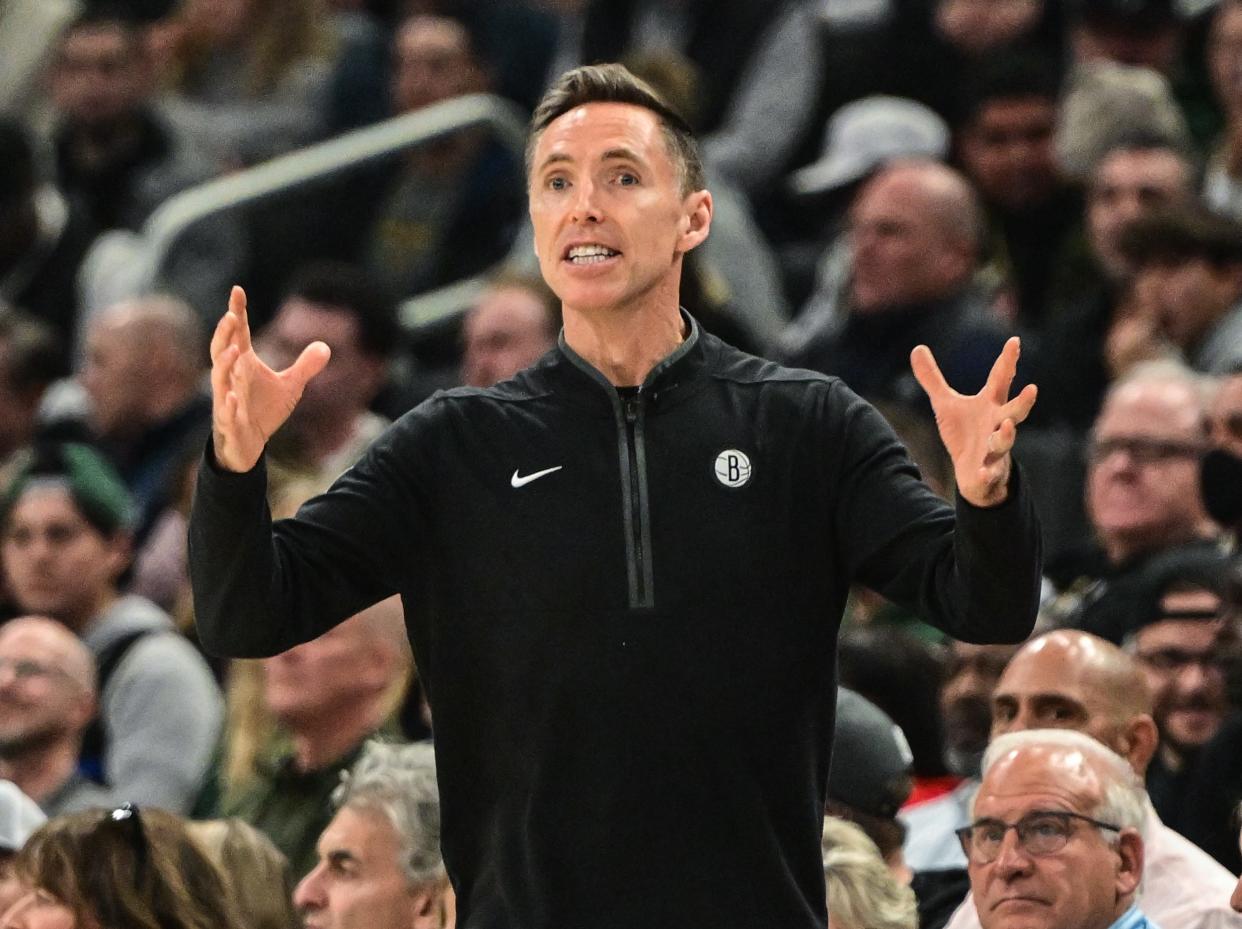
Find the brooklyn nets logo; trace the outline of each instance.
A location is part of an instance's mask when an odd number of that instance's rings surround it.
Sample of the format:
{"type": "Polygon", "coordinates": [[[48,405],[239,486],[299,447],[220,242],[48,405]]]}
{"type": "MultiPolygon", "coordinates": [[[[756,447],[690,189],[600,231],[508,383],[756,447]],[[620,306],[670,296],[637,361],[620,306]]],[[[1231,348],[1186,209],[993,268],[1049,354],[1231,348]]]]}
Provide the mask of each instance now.
{"type": "Polygon", "coordinates": [[[746,454],[736,449],[723,450],[715,459],[715,474],[717,478],[725,487],[738,488],[744,485],[750,480],[752,471],[750,460],[746,454]]]}

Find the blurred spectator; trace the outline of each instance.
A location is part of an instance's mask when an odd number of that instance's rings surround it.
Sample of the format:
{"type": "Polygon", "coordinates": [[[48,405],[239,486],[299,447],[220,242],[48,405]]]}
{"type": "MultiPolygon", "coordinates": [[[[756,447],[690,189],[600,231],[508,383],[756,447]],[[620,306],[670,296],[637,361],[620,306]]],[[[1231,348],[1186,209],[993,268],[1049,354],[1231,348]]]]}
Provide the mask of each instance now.
{"type": "Polygon", "coordinates": [[[325,929],[373,926],[388,929],[439,929],[453,924],[445,919],[452,895],[440,850],[440,808],[434,752],[430,744],[394,745],[369,742],[331,797],[335,814],[318,841],[319,864],[299,883],[294,899],[308,926],[325,929]]]}
{"type": "Polygon", "coordinates": [[[235,901],[245,929],[303,929],[292,902],[294,884],[287,859],[265,835],[240,819],[232,818],[223,820],[193,821],[185,823],[187,830],[224,877],[231,897],[235,901]]]}
{"type": "Polygon", "coordinates": [[[90,422],[99,444],[126,483],[137,509],[133,533],[136,547],[143,546],[157,518],[177,499],[183,461],[200,451],[210,429],[210,401],[202,389],[207,367],[206,339],[200,319],[193,309],[174,297],[153,296],[115,305],[90,321],[85,340],[86,357],[78,377],[90,401],[90,422]]]}
{"type": "Polygon", "coordinates": [[[1193,373],[1179,366],[1156,364],[1139,367],[1109,389],[1088,445],[1085,504],[1095,540],[1047,565],[1045,570],[1064,595],[1050,610],[1061,624],[1077,625],[1118,642],[1132,616],[1148,565],[1184,548],[1213,548],[1218,531],[1204,510],[1198,488],[1198,460],[1206,448],[1206,421],[1201,383],[1193,373]]]}
{"type": "Polygon", "coordinates": [[[1060,179],[1053,142],[1060,83],[1053,63],[1046,59],[1008,55],[983,63],[968,82],[955,137],[956,150],[965,173],[981,195],[988,226],[984,256],[988,273],[1002,294],[1002,308],[1008,317],[1033,327],[1043,319],[1055,260],[1067,237],[1075,232],[1081,211],[1079,193],[1060,179]]]}
{"type": "Polygon", "coordinates": [[[829,773],[825,813],[855,823],[877,847],[882,861],[896,880],[907,885],[912,875],[901,854],[906,829],[895,816],[910,794],[913,783],[911,776],[913,756],[903,732],[892,719],[874,704],[849,689],[841,687],[838,692],[834,730],[833,757],[829,773]]]}
{"type": "Polygon", "coordinates": [[[1222,379],[1215,392],[1209,411],[1209,431],[1213,447],[1203,458],[1200,465],[1200,488],[1206,512],[1221,526],[1233,532],[1235,539],[1242,538],[1242,371],[1222,379]]]}
{"type": "Polygon", "coordinates": [[[1242,3],[1237,0],[1222,0],[1217,6],[1212,22],[1206,54],[1216,100],[1224,115],[1225,125],[1220,139],[1216,140],[1204,184],[1204,196],[1210,207],[1242,221],[1242,3]]]}
{"type": "MultiPolygon", "coordinates": [[[[156,83],[144,45],[141,25],[125,19],[114,7],[83,13],[69,26],[60,41],[50,74],[51,97],[55,110],[54,146],[56,179],[61,190],[83,208],[93,228],[100,230],[124,229],[135,232],[164,200],[183,190],[211,179],[219,170],[154,106],[156,83]]],[[[160,270],[160,285],[188,300],[205,319],[239,274],[244,261],[242,231],[236,222],[225,214],[195,224],[179,239],[160,270]]]]}
{"type": "Polygon", "coordinates": [[[1123,233],[1130,224],[1155,210],[1194,201],[1195,170],[1185,153],[1161,136],[1141,135],[1125,138],[1109,149],[1092,169],[1087,183],[1084,219],[1085,234],[1064,249],[1053,278],[1050,315],[1044,326],[1043,349],[1037,356],[1045,367],[1032,378],[1041,388],[1040,402],[1052,418],[1084,432],[1095,418],[1111,377],[1105,355],[1105,344],[1119,307],[1123,308],[1134,270],[1121,246],[1123,233]]]}
{"type": "Polygon", "coordinates": [[[1242,366],[1242,225],[1191,204],[1174,205],[1137,221],[1127,228],[1121,242],[1123,251],[1135,269],[1134,292],[1125,318],[1110,334],[1108,350],[1114,370],[1122,371],[1132,361],[1170,356],[1179,357],[1200,373],[1226,374],[1242,366]]]}
{"type": "Polygon", "coordinates": [[[79,0],[8,0],[0,5],[0,117],[11,116],[29,119],[35,116],[40,99],[39,84],[47,62],[53,55],[56,41],[61,29],[74,17],[81,5],[79,0]]]}
{"type": "Polygon", "coordinates": [[[186,0],[151,32],[152,53],[174,95],[167,103],[170,118],[222,167],[254,164],[317,139],[325,127],[328,87],[334,50],[319,0],[186,0]]]}
{"type": "Polygon", "coordinates": [[[365,740],[378,732],[395,733],[391,718],[408,682],[410,661],[400,600],[394,597],[371,607],[318,638],[265,661],[264,700],[282,730],[265,757],[260,757],[253,782],[236,796],[222,798],[221,809],[226,816],[238,816],[266,833],[288,858],[295,877],[303,876],[315,866],[315,842],[331,818],[327,799],[338,782],[340,773],[354,764],[365,740]]]}
{"type": "Polygon", "coordinates": [[[1094,739],[1076,732],[1037,730],[1006,735],[996,740],[985,758],[983,782],[973,804],[972,821],[960,834],[967,857],[972,891],[982,929],[1003,929],[1020,924],[1054,927],[1074,926],[1080,929],[1147,929],[1156,925],[1137,905],[1136,896],[1143,872],[1145,804],[1140,783],[1126,762],[1094,739]]]}
{"type": "Polygon", "coordinates": [[[0,915],[4,914],[26,891],[15,873],[15,857],[32,833],[46,821],[46,817],[34,802],[11,782],[0,780],[0,915]]]}
{"type": "MultiPolygon", "coordinates": [[[[1089,634],[1074,630],[1058,630],[1026,644],[1011,662],[995,691],[993,737],[1033,729],[1069,729],[1089,735],[1125,759],[1138,777],[1143,777],[1157,747],[1157,730],[1152,718],[1152,703],[1135,660],[1114,645],[1089,634]]],[[[1147,817],[1144,826],[1143,905],[1150,918],[1165,929],[1214,929],[1221,926],[1242,927],[1242,921],[1230,914],[1221,900],[1232,879],[1227,871],[1167,825],[1144,796],[1147,817]]],[[[954,914],[948,929],[979,929],[979,917],[973,898],[967,898],[954,914]]],[[[969,821],[963,807],[961,826],[969,821]]]]}
{"type": "Polygon", "coordinates": [[[394,305],[364,272],[351,266],[321,263],[305,268],[293,281],[273,320],[258,333],[255,346],[266,363],[279,370],[289,365],[307,345],[316,340],[324,341],[333,352],[327,368],[309,384],[293,415],[272,440],[271,454],[281,463],[310,470],[334,478],[351,466],[388,423],[368,409],[386,380],[388,363],[396,349],[400,334],[394,305]]]}
{"type": "Polygon", "coordinates": [[[18,449],[32,442],[37,432],[42,431],[39,421],[40,406],[49,387],[65,374],[62,350],[51,328],[19,312],[0,309],[0,462],[6,461],[18,449]]]}
{"type": "Polygon", "coordinates": [[[0,117],[0,193],[0,299],[13,306],[20,306],[54,330],[61,348],[67,352],[75,326],[78,309],[76,282],[79,269],[96,233],[81,210],[74,208],[56,187],[41,182],[32,141],[21,123],[0,117]]]}
{"type": "Polygon", "coordinates": [[[69,629],[59,622],[38,617],[15,618],[0,627],[0,775],[14,782],[50,816],[113,804],[112,794],[81,776],[78,765],[83,736],[97,712],[96,668],[93,655],[69,629]]]}
{"type": "Polygon", "coordinates": [[[174,630],[170,618],[146,599],[118,594],[117,582],[128,566],[132,503],[118,476],[97,453],[79,444],[40,447],[19,463],[0,501],[3,530],[0,549],[10,591],[21,611],[55,617],[79,635],[97,659],[100,721],[88,732],[83,749],[83,771],[104,781],[117,795],[172,810],[186,810],[203,782],[220,729],[223,701],[202,656],[174,630]]]}
{"type": "Polygon", "coordinates": [[[828,903],[830,929],[917,929],[919,921],[913,892],[888,871],[873,841],[853,823],[830,816],[825,818],[821,844],[828,903]]]}
{"type": "Polygon", "coordinates": [[[976,777],[988,741],[992,723],[991,706],[993,692],[1007,664],[1019,647],[1015,645],[981,645],[952,641],[949,645],[949,658],[947,674],[940,693],[940,705],[945,724],[946,760],[951,770],[962,777],[976,777]]]}
{"type": "Polygon", "coordinates": [[[919,343],[930,346],[951,386],[966,393],[980,390],[1007,334],[970,284],[978,261],[982,232],[978,201],[963,176],[939,163],[910,161],[894,164],[880,171],[860,192],[850,212],[852,269],[843,309],[832,327],[792,357],[793,364],[842,377],[851,388],[869,399],[907,402],[920,409],[927,406],[909,368],[909,352],[919,343]]]}
{"type": "Polygon", "coordinates": [[[243,929],[228,883],[190,835],[183,820],[161,809],[140,809],[128,804],[114,811],[96,810],[70,814],[50,821],[31,837],[17,857],[16,870],[29,889],[4,916],[3,929],[74,929],[158,926],[162,929],[243,929]]]}
{"type": "Polygon", "coordinates": [[[462,382],[469,386],[486,387],[508,379],[537,360],[555,345],[561,326],[559,301],[540,278],[501,276],[494,280],[468,313],[464,323],[464,353],[462,365],[462,382]]]}

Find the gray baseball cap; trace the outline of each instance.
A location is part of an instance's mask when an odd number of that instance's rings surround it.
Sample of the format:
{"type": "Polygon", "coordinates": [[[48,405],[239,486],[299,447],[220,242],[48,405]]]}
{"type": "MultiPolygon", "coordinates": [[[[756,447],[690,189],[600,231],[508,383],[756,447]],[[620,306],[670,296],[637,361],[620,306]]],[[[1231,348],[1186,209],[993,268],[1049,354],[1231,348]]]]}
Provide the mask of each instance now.
{"type": "Polygon", "coordinates": [[[31,834],[45,822],[47,818],[37,805],[12,782],[7,780],[0,780],[0,852],[16,852],[22,848],[31,834]]]}
{"type": "Polygon", "coordinates": [[[884,819],[893,818],[908,798],[911,788],[910,772],[913,756],[904,734],[889,716],[872,703],[851,690],[839,687],[836,714],[833,751],[828,784],[828,797],[864,813],[884,819]]]}

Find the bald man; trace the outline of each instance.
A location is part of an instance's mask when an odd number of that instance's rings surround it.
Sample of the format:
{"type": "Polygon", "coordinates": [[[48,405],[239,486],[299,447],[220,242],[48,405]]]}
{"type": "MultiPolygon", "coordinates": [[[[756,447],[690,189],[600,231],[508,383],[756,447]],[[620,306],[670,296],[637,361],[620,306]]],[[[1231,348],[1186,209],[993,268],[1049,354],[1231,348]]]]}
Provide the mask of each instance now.
{"type": "Polygon", "coordinates": [[[15,619],[0,627],[0,776],[17,784],[49,816],[115,804],[110,792],[86,779],[77,771],[82,735],[95,715],[97,702],[95,664],[89,649],[66,627],[55,620],[34,616],[15,619]]]}
{"type": "MultiPolygon", "coordinates": [[[[1132,657],[1105,640],[1077,630],[1059,630],[1030,641],[1010,661],[993,694],[992,740],[1006,733],[1049,728],[1076,730],[1092,737],[1125,758],[1138,777],[1143,777],[1159,742],[1150,698],[1141,669],[1132,657]]],[[[1164,825],[1147,800],[1142,902],[1145,913],[1163,929],[1242,929],[1242,918],[1227,905],[1235,882],[1232,875],[1200,849],[1164,825]]],[[[952,916],[947,929],[979,929],[980,923],[974,900],[969,896],[952,916]]]]}
{"type": "Polygon", "coordinates": [[[991,361],[1008,334],[989,312],[984,299],[970,286],[981,253],[982,215],[977,196],[963,175],[936,161],[902,161],[883,169],[860,190],[850,210],[848,232],[852,253],[849,281],[841,297],[837,324],[791,360],[797,365],[843,377],[858,393],[870,398],[925,406],[905,361],[914,345],[929,344],[951,383],[961,384],[960,390],[976,390],[985,382],[991,361]]]}

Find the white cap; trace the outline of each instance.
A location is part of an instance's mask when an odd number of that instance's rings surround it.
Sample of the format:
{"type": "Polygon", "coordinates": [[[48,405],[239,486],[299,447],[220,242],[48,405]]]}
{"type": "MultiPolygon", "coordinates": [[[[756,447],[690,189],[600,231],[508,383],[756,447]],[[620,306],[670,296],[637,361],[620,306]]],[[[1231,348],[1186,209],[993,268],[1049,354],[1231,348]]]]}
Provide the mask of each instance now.
{"type": "Polygon", "coordinates": [[[45,822],[47,818],[37,805],[12,782],[7,780],[0,780],[0,851],[16,852],[22,848],[31,834],[45,822]]]}
{"type": "Polygon", "coordinates": [[[825,192],[857,180],[890,161],[910,157],[944,158],[949,151],[950,129],[946,122],[928,107],[910,99],[877,95],[851,102],[837,110],[827,126],[821,157],[818,161],[793,173],[790,184],[796,194],[809,194],[825,192]]]}

